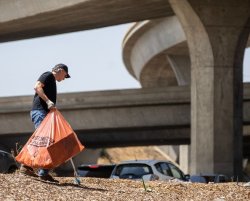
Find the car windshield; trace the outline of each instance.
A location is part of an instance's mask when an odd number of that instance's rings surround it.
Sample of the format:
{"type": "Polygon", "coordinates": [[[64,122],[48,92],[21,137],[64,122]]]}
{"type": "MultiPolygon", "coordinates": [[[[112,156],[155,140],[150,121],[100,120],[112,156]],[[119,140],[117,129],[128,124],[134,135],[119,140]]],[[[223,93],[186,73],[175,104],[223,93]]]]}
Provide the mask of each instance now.
{"type": "Polygon", "coordinates": [[[151,167],[145,164],[139,164],[135,163],[137,164],[122,164],[117,166],[115,173],[115,175],[120,177],[121,178],[128,178],[135,179],[140,178],[144,175],[151,174],[153,174],[151,167]]]}

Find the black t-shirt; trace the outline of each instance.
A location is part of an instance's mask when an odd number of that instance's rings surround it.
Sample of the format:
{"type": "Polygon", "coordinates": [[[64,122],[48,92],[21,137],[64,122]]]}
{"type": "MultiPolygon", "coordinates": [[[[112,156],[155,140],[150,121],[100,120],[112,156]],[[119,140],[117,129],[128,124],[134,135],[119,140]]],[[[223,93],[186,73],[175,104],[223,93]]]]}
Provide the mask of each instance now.
{"type": "MultiPolygon", "coordinates": [[[[47,97],[55,104],[56,104],[57,92],[56,81],[54,75],[53,76],[52,72],[45,72],[39,77],[38,81],[39,81],[44,84],[43,90],[47,97]]],[[[46,103],[43,99],[39,97],[37,93],[35,93],[33,100],[32,110],[44,110],[48,112],[49,110],[46,103]]]]}

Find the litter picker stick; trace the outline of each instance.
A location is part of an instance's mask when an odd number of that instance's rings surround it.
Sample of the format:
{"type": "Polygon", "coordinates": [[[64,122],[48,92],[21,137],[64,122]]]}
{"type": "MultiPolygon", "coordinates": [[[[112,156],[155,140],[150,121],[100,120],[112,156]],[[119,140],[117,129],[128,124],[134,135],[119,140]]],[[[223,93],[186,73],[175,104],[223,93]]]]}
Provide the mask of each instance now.
{"type": "Polygon", "coordinates": [[[77,173],[72,157],[70,160],[74,171],[75,181],[76,184],[80,185],[80,179],[78,177],[78,173],[77,173]]]}

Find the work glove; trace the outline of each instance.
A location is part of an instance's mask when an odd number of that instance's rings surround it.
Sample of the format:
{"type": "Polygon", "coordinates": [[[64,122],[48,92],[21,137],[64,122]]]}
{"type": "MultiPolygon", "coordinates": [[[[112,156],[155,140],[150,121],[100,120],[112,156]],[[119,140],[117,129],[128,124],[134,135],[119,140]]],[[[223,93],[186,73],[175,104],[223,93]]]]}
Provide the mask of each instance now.
{"type": "Polygon", "coordinates": [[[55,105],[52,101],[48,100],[46,102],[48,109],[51,109],[55,107],[55,105]]]}

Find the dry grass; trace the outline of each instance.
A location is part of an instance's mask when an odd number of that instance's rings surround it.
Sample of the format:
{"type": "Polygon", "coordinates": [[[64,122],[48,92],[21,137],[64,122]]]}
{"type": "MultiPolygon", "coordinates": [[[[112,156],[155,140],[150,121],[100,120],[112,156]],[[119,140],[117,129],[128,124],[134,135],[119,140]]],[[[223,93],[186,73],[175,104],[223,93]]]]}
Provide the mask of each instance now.
{"type": "Polygon", "coordinates": [[[108,200],[112,201],[119,200],[123,201],[126,200],[150,200],[154,201],[179,200],[206,200],[210,201],[212,200],[217,201],[228,200],[232,201],[239,200],[250,200],[250,187],[244,187],[242,183],[237,185],[236,183],[216,184],[205,184],[177,182],[176,181],[168,182],[151,181],[146,183],[148,192],[146,192],[141,181],[107,179],[87,178],[81,178],[81,186],[74,185],[74,178],[70,178],[56,177],[60,182],[58,185],[50,184],[35,180],[29,177],[21,175],[18,172],[13,174],[0,174],[0,200],[8,201],[13,200],[67,200],[87,200],[91,201],[98,200],[108,200]]]}
{"type": "Polygon", "coordinates": [[[103,164],[118,163],[124,160],[147,159],[169,160],[173,160],[171,158],[166,155],[162,155],[155,146],[136,146],[134,147],[112,148],[109,148],[105,149],[105,154],[103,157],[99,158],[97,163],[99,164],[103,164]]]}

